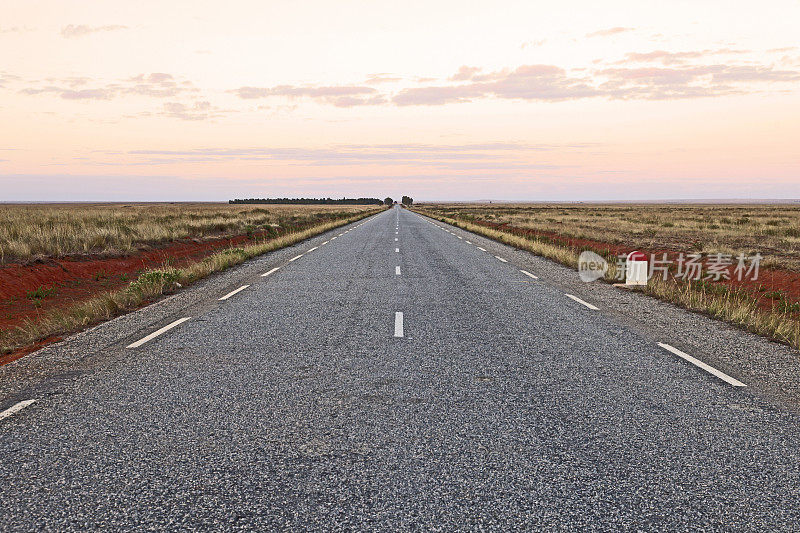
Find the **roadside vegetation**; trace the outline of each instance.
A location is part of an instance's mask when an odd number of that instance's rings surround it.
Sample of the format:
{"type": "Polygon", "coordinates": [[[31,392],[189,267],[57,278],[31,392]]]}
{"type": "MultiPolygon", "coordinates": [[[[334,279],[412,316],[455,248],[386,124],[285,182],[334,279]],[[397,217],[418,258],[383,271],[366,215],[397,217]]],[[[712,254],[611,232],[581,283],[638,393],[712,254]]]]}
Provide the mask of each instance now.
{"type": "Polygon", "coordinates": [[[617,283],[616,254],[633,250],[673,254],[684,253],[748,255],[757,252],[764,256],[759,281],[738,284],[730,281],[684,280],[669,274],[666,280],[655,275],[642,290],[647,294],[726,321],[800,349],[800,205],[618,205],[556,204],[552,205],[456,204],[428,204],[414,207],[419,213],[576,268],[580,251],[591,250],[606,258],[610,264],[604,280],[617,283]]]}
{"type": "Polygon", "coordinates": [[[758,251],[766,258],[761,266],[782,268],[800,272],[800,204],[759,205],[755,204],[713,205],[672,204],[428,204],[423,207],[426,212],[466,221],[476,221],[522,228],[557,236],[598,241],[614,245],[622,245],[634,249],[710,253],[750,253],[758,251]]]}
{"type": "Polygon", "coordinates": [[[340,219],[344,216],[375,209],[375,206],[357,205],[271,205],[263,207],[244,204],[222,204],[178,203],[174,204],[14,204],[0,205],[0,264],[77,255],[93,255],[106,256],[125,255],[182,239],[204,239],[243,234],[278,235],[280,229],[292,230],[340,219]]]}
{"type": "MultiPolygon", "coordinates": [[[[225,216],[225,210],[218,207],[198,205],[173,207],[172,218],[168,218],[166,206],[143,206],[137,208],[125,221],[131,225],[134,219],[154,233],[159,226],[165,232],[175,231],[175,224],[183,225],[187,221],[220,217],[241,230],[254,221],[253,216],[265,216],[262,221],[271,220],[280,221],[284,228],[279,236],[268,231],[254,234],[245,244],[229,247],[178,268],[165,261],[162,267],[139,272],[120,288],[100,291],[90,297],[77,302],[67,301],[43,310],[13,326],[0,329],[0,363],[4,355],[54,337],[74,332],[132,310],[215,272],[224,270],[254,257],[295,243],[378,212],[381,208],[354,206],[330,208],[306,207],[270,206],[269,211],[277,209],[277,213],[252,213],[252,209],[240,210],[234,205],[229,213],[239,216],[225,216]],[[162,220],[148,224],[138,218],[154,211],[162,214],[162,220]],[[295,229],[286,231],[286,225],[295,229]]],[[[100,212],[93,213],[85,207],[63,206],[61,216],[55,215],[54,220],[86,221],[102,219],[118,221],[108,204],[96,207],[100,212]]],[[[60,297],[54,288],[39,286],[27,292],[27,299],[38,308],[43,301],[56,300],[60,297]]],[[[48,216],[34,208],[28,212],[40,217],[48,216]]],[[[14,218],[26,209],[19,206],[14,218]]],[[[110,248],[94,248],[108,252],[110,248]]]]}

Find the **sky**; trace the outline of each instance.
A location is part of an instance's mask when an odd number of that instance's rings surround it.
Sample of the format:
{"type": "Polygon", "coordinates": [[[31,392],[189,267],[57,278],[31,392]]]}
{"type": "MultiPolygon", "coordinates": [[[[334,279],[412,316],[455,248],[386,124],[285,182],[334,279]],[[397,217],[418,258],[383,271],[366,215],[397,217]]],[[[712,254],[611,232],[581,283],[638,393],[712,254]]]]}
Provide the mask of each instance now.
{"type": "Polygon", "coordinates": [[[228,1],[0,0],[0,201],[224,201],[231,198],[302,196],[411,196],[416,200],[610,201],[617,200],[800,198],[800,2],[796,1],[520,1],[228,1]]]}

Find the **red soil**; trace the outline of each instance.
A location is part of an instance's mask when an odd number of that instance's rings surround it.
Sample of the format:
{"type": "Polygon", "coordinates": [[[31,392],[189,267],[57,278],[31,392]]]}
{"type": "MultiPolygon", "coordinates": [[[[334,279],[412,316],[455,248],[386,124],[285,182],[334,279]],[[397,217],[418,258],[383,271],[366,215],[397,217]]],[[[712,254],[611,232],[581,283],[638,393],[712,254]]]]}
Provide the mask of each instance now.
{"type": "Polygon", "coordinates": [[[104,291],[120,288],[136,278],[141,271],[160,267],[168,261],[171,266],[180,267],[199,260],[224,248],[241,245],[266,234],[253,234],[202,240],[188,239],[171,243],[165,246],[122,257],[103,258],[99,257],[79,257],[41,260],[28,264],[13,263],[0,266],[0,329],[11,328],[54,308],[64,308],[88,299],[104,291]],[[41,287],[55,290],[55,294],[36,300],[30,297],[29,293],[41,287]]]}
{"type": "MultiPolygon", "coordinates": [[[[765,296],[772,292],[779,291],[783,293],[785,301],[792,303],[800,302],[800,273],[793,271],[760,267],[757,280],[746,279],[736,280],[733,271],[734,265],[728,269],[731,280],[722,280],[717,282],[709,281],[709,285],[724,285],[734,289],[741,289],[745,291],[758,301],[759,306],[765,309],[775,309],[780,300],[765,296]]],[[[601,254],[626,255],[636,249],[622,245],[616,245],[600,241],[568,237],[554,232],[548,232],[516,227],[511,225],[479,220],[471,220],[471,222],[489,228],[501,230],[521,237],[544,237],[554,244],[565,247],[577,249],[588,249],[601,254]]],[[[660,259],[665,252],[668,259],[675,261],[680,251],[662,249],[664,250],[641,250],[649,255],[654,253],[660,259]]],[[[793,313],[800,317],[800,312],[793,313]]]]}

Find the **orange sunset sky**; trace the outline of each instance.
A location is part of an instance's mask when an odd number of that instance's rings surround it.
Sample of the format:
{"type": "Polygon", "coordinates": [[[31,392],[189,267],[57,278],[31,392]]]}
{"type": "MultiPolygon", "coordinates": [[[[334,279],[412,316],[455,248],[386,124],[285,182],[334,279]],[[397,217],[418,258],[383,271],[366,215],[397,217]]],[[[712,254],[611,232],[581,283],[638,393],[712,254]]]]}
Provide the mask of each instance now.
{"type": "Polygon", "coordinates": [[[0,1],[0,201],[143,200],[219,200],[258,196],[412,196],[417,200],[606,200],[800,197],[800,1],[563,1],[559,2],[447,1],[86,1],[0,1]]]}

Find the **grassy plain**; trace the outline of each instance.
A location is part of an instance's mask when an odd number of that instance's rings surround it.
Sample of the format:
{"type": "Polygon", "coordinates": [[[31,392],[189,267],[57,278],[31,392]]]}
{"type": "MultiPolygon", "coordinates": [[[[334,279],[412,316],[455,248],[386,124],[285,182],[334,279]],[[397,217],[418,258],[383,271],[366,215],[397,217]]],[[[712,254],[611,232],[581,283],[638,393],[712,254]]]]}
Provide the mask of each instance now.
{"type": "Polygon", "coordinates": [[[638,249],[683,252],[749,254],[758,251],[766,258],[762,265],[766,267],[777,267],[800,272],[800,203],[768,205],[748,204],[721,205],[717,204],[511,204],[429,204],[421,207],[429,213],[467,221],[480,220],[534,230],[544,233],[551,232],[562,236],[598,241],[638,249]]]}
{"type": "Polygon", "coordinates": [[[275,232],[279,228],[290,229],[323,223],[368,210],[374,210],[375,206],[311,205],[235,205],[219,203],[140,203],[106,204],[0,204],[0,263],[16,262],[45,257],[61,257],[71,255],[126,255],[150,247],[186,238],[200,239],[257,232],[275,232]]]}

